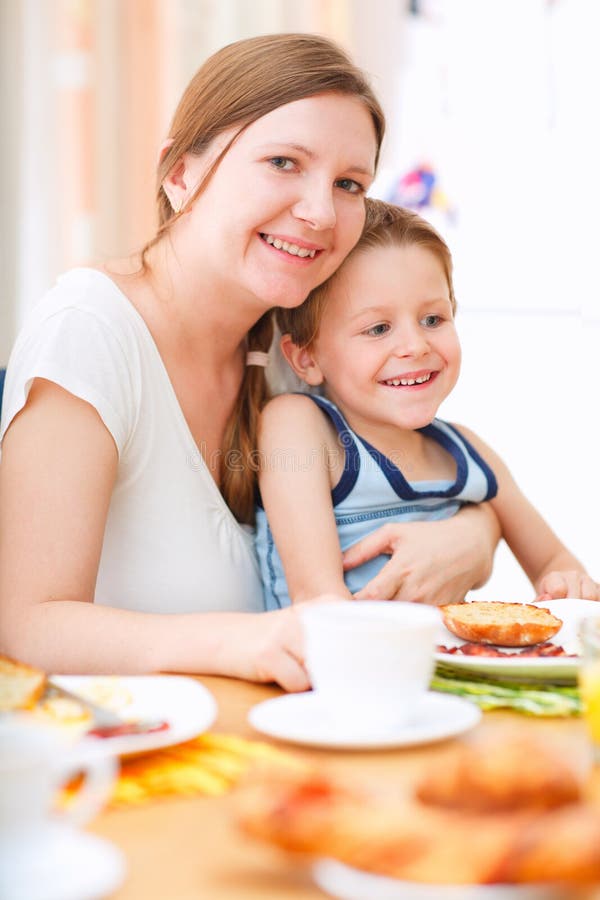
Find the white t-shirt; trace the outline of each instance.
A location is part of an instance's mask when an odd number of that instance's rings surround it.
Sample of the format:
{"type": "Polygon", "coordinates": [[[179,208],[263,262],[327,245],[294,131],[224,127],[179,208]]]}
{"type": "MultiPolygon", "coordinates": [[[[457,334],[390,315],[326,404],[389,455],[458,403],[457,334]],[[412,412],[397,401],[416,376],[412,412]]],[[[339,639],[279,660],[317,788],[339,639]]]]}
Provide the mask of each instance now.
{"type": "Polygon", "coordinates": [[[33,378],[48,379],[95,407],[119,450],[117,480],[110,503],[94,601],[108,606],[158,613],[209,611],[258,611],[264,609],[258,565],[254,554],[252,529],[239,525],[224,501],[191,434],[151,334],[137,310],[110,279],[99,271],[81,268],[65,274],[33,310],[17,340],[9,362],[3,400],[0,442],[14,416],[24,407],[33,378]]]}

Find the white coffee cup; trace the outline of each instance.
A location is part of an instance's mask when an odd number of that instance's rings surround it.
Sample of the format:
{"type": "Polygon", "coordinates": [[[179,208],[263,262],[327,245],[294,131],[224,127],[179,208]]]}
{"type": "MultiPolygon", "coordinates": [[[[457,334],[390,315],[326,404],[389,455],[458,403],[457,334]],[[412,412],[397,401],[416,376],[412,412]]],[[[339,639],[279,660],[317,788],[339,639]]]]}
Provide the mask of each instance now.
{"type": "Polygon", "coordinates": [[[371,733],[393,729],[408,723],[427,690],[433,673],[435,642],[440,622],[439,614],[433,608],[414,603],[371,601],[341,601],[300,605],[298,609],[304,632],[306,666],[315,694],[327,708],[332,720],[339,728],[371,733]]]}
{"type": "Polygon", "coordinates": [[[68,744],[56,730],[32,723],[22,717],[12,716],[0,721],[0,847],[7,852],[9,847],[27,844],[43,837],[43,833],[50,826],[58,824],[82,826],[98,813],[110,796],[117,772],[116,761],[94,741],[81,740],[74,745],[68,744]],[[84,778],[72,801],[66,808],[56,808],[57,791],[80,773],[84,778]]]}

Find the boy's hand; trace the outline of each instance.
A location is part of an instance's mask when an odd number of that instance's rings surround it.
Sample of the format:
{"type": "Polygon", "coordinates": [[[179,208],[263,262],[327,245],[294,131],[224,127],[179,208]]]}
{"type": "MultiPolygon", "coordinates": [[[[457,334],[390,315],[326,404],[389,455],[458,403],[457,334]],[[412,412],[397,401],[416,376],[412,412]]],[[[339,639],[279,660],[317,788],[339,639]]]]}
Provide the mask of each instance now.
{"type": "Polygon", "coordinates": [[[596,601],[600,601],[600,586],[588,575],[580,571],[554,571],[547,574],[542,578],[537,586],[538,590],[536,601],[571,597],[596,601]]]}

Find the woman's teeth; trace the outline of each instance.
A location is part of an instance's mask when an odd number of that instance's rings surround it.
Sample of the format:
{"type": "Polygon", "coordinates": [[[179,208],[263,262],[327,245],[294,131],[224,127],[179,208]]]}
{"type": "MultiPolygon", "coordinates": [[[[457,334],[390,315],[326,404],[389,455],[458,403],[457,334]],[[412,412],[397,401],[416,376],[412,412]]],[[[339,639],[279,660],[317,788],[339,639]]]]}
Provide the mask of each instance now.
{"type": "Polygon", "coordinates": [[[272,245],[279,250],[283,250],[291,255],[303,258],[309,257],[313,259],[317,251],[300,247],[296,244],[283,241],[270,235],[261,234],[261,236],[267,243],[272,245]]]}
{"type": "Polygon", "coordinates": [[[421,384],[430,380],[432,373],[427,374],[413,379],[408,377],[404,379],[400,378],[385,380],[383,383],[388,386],[411,386],[415,384],[421,384]]]}

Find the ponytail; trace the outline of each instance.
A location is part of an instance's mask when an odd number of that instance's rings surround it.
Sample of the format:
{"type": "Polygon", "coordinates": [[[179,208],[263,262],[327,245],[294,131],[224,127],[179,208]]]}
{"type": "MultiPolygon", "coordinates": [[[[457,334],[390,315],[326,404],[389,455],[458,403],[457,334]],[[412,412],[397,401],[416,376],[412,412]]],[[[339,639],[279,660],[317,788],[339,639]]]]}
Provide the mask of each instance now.
{"type": "MultiPolygon", "coordinates": [[[[252,365],[246,368],[236,403],[226,426],[223,442],[223,466],[221,476],[221,493],[236,518],[244,524],[255,524],[255,492],[257,473],[259,469],[257,454],[257,435],[260,412],[270,396],[264,366],[252,365]]],[[[273,338],[273,322],[272,311],[267,311],[248,332],[248,351],[268,352],[273,338]]]]}

